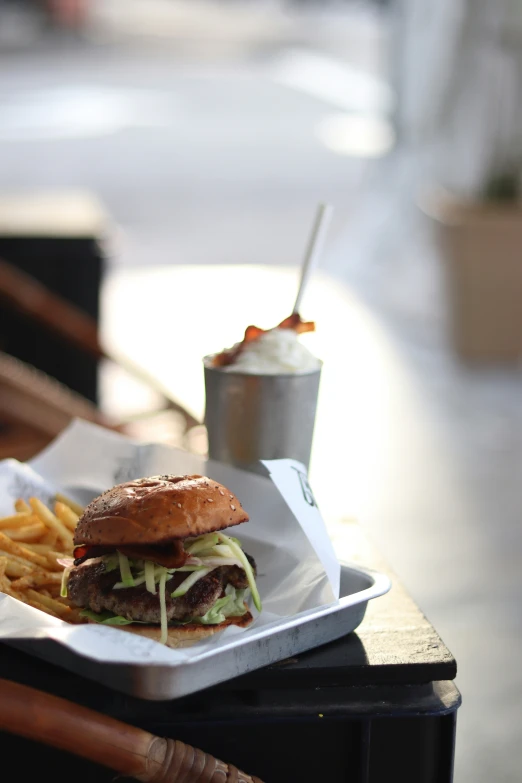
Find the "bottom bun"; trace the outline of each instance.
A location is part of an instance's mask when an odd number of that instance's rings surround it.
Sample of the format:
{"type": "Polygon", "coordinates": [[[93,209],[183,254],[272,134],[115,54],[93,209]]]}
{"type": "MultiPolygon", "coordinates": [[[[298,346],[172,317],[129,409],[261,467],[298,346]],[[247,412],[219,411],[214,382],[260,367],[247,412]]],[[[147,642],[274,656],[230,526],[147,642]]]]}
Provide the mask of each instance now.
{"type": "MultiPolygon", "coordinates": [[[[227,618],[223,623],[212,625],[203,625],[195,623],[176,626],[169,626],[166,646],[173,648],[181,648],[190,646],[200,640],[219,632],[232,625],[239,627],[246,627],[252,623],[253,619],[252,615],[249,610],[245,615],[227,618]]],[[[157,625],[132,624],[125,626],[118,626],[122,630],[126,631],[160,642],[161,628],[157,625]]]]}

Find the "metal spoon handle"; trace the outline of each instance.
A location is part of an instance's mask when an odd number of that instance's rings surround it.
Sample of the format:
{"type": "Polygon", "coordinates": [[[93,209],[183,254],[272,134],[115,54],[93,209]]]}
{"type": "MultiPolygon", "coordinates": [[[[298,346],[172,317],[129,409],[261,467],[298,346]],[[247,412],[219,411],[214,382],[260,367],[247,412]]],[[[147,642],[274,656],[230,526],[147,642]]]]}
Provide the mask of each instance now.
{"type": "Polygon", "coordinates": [[[324,242],[327,230],[331,219],[332,211],[332,206],[321,202],[318,206],[315,219],[309,239],[307,248],[302,267],[298,291],[293,310],[293,313],[298,313],[305,290],[307,284],[312,272],[318,261],[324,242]]]}

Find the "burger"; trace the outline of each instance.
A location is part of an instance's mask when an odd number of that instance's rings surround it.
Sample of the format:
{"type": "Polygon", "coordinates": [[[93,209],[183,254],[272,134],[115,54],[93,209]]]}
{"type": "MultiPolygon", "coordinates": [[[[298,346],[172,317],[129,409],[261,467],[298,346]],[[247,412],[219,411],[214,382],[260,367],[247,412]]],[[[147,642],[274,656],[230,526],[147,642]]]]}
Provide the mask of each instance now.
{"type": "Polygon", "coordinates": [[[255,560],[244,551],[239,540],[228,534],[228,529],[250,520],[238,498],[222,484],[200,475],[163,475],[122,483],[103,493],[88,505],[79,520],[74,535],[74,562],[64,570],[62,594],[80,608],[87,621],[116,626],[157,640],[172,647],[184,646],[231,625],[247,626],[254,620],[246,601],[250,593],[257,611],[262,611],[255,579],[257,571],[255,560]]]}

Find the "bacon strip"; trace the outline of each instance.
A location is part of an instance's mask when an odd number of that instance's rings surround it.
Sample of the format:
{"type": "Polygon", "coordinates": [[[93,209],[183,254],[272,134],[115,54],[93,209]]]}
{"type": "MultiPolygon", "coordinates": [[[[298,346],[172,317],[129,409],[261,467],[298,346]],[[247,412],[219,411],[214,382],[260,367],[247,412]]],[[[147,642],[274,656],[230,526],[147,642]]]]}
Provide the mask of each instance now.
{"type": "Polygon", "coordinates": [[[84,545],[75,547],[73,555],[74,557],[74,565],[77,566],[89,559],[99,557],[105,554],[108,554],[114,551],[114,547],[91,546],[84,545]]]}
{"type": "Polygon", "coordinates": [[[163,545],[136,545],[117,547],[89,546],[80,546],[75,548],[74,553],[74,565],[77,566],[89,559],[96,558],[109,553],[114,552],[118,549],[121,553],[131,558],[138,559],[150,560],[165,567],[174,568],[182,566],[185,562],[189,555],[184,549],[182,540],[177,540],[163,545]]]}
{"type": "Polygon", "coordinates": [[[174,568],[182,566],[189,556],[184,549],[182,540],[177,540],[164,545],[141,545],[118,547],[118,550],[128,557],[139,559],[150,560],[158,564],[168,568],[174,568]]]}

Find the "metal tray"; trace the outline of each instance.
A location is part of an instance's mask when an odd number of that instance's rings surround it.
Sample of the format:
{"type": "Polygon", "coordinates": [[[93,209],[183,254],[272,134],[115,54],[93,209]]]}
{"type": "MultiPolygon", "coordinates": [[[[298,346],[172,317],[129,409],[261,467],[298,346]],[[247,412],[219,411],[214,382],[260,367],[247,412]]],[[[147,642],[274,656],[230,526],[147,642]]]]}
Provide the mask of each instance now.
{"type": "Polygon", "coordinates": [[[198,662],[172,666],[164,665],[138,665],[101,663],[78,655],[51,639],[8,641],[12,646],[129,695],[149,700],[167,700],[181,697],[295,655],[341,637],[355,630],[363,620],[368,601],[387,592],[391,585],[389,578],[384,574],[352,565],[342,565],[340,599],[333,605],[303,612],[279,622],[276,627],[269,626],[261,637],[253,640],[246,638],[243,642],[234,640],[234,645],[209,654],[198,662]]]}

